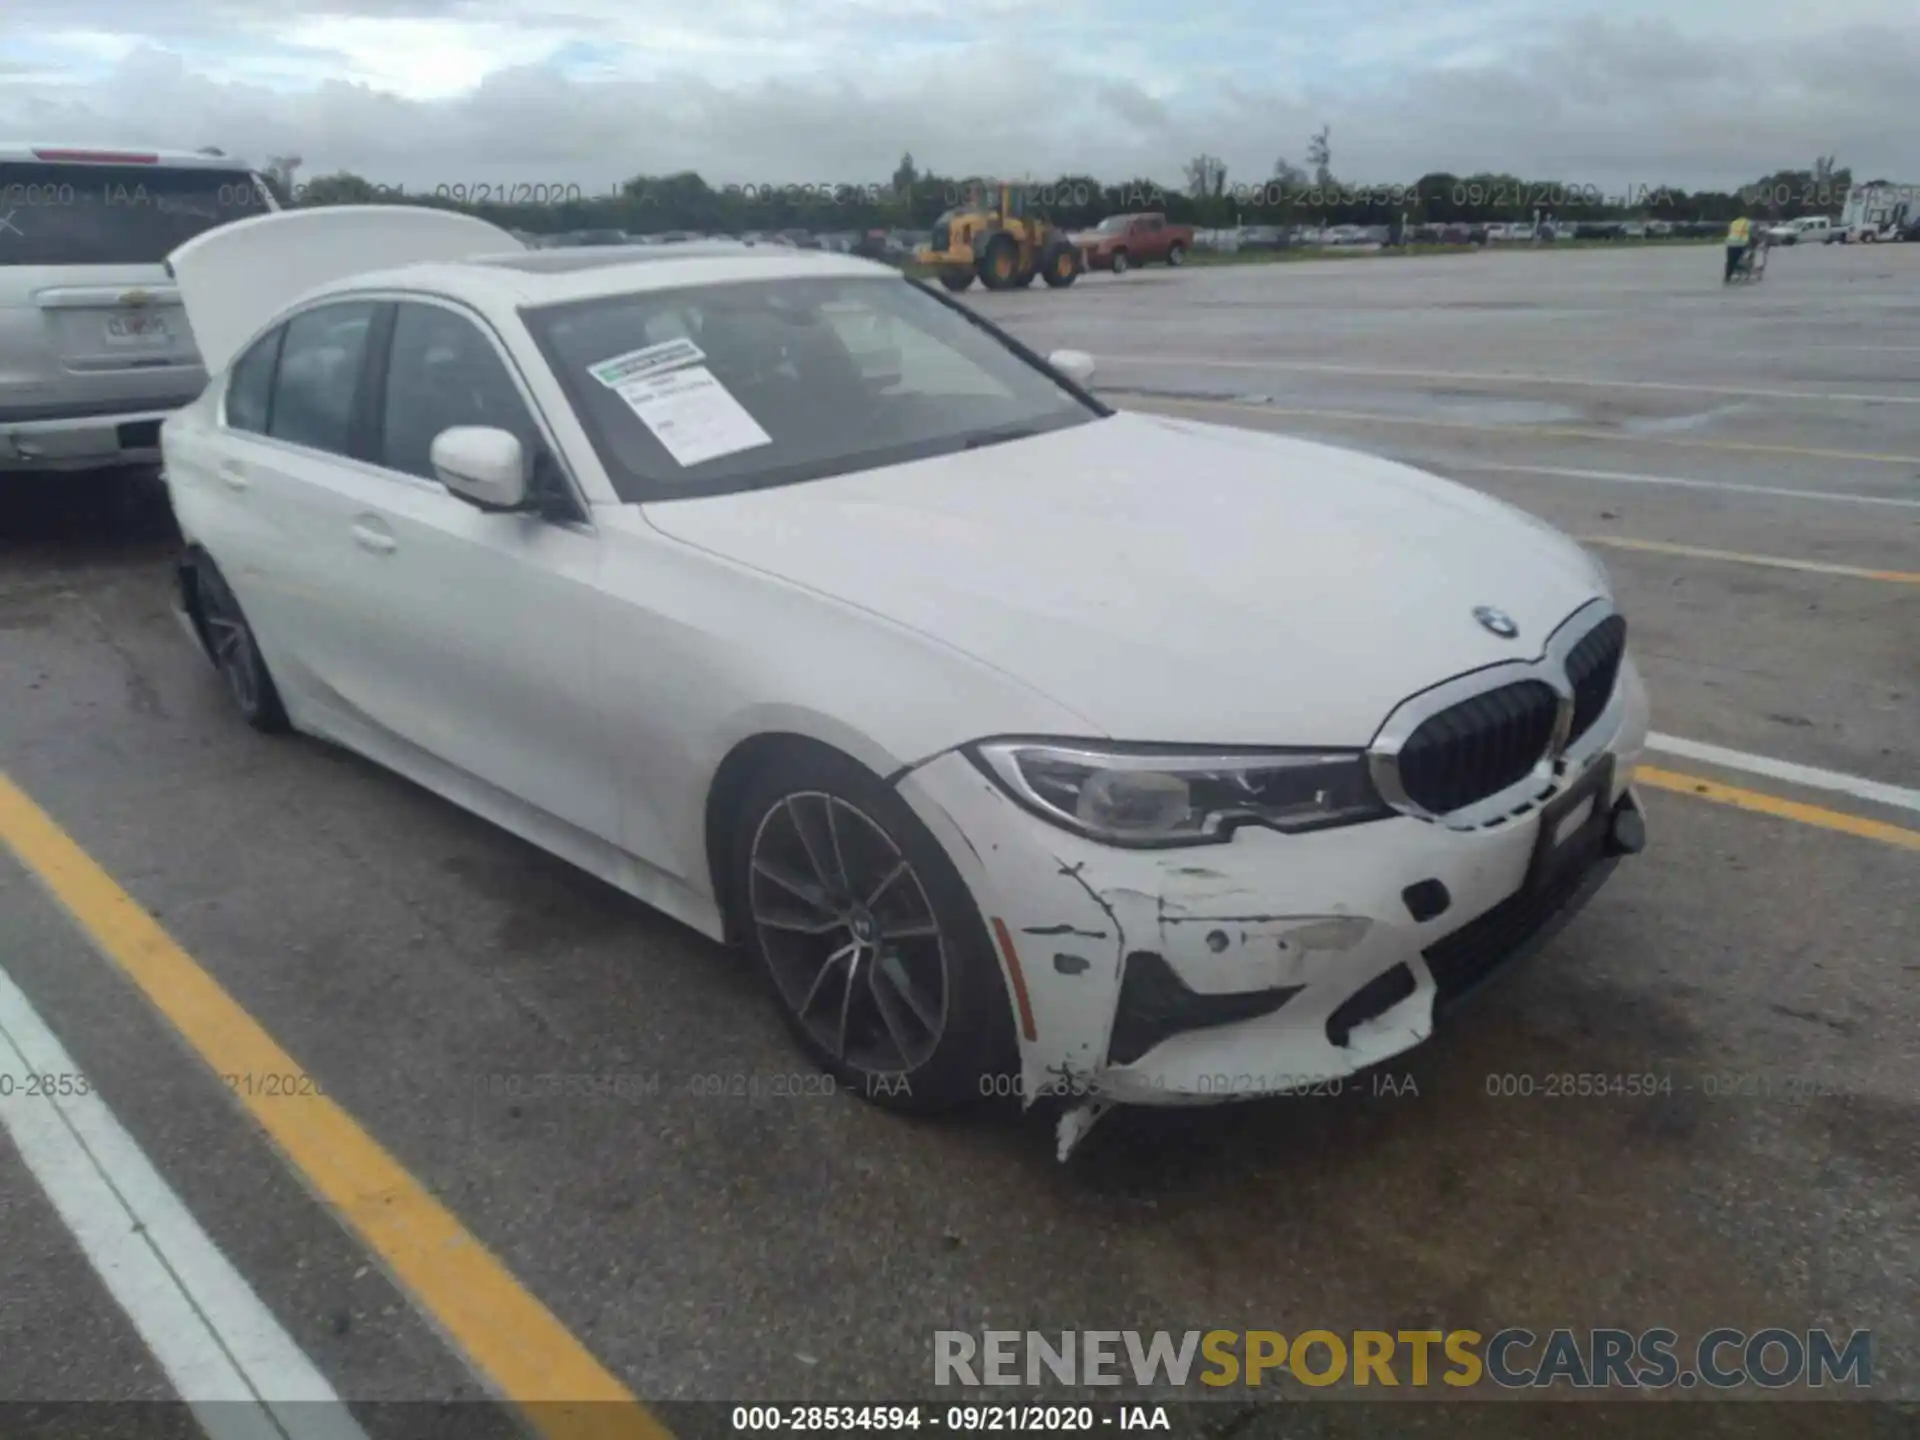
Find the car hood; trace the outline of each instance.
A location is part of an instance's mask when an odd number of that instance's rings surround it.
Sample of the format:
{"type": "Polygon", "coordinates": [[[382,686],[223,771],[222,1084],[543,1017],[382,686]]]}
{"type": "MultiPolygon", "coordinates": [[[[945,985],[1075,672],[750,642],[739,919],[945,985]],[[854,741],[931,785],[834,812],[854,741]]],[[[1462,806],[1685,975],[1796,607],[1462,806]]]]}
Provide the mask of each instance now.
{"type": "Polygon", "coordinates": [[[1112,738],[1214,744],[1366,744],[1398,701],[1443,679],[1499,661],[1538,657],[1551,630],[1605,588],[1604,571],[1567,537],[1513,507],[1451,482],[1365,454],[1258,432],[1124,413],[1083,426],[940,458],[787,487],[646,505],[646,518],[665,534],[912,627],[1026,682],[1112,738]],[[1499,607],[1519,624],[1518,639],[1499,639],[1474,619],[1477,606],[1499,607]]]}

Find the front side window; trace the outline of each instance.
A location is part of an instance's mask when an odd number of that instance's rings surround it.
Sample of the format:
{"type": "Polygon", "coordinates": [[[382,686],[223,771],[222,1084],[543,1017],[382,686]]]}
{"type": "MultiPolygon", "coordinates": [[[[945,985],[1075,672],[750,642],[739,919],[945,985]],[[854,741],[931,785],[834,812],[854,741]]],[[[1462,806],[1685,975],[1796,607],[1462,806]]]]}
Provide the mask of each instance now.
{"type": "Polygon", "coordinates": [[[286,323],[267,432],[275,438],[341,455],[351,454],[354,404],[364,364],[376,305],[368,301],[325,305],[298,315],[286,323]]]}
{"type": "Polygon", "coordinates": [[[1108,412],[1077,397],[990,330],[909,280],[806,276],[602,297],[523,312],[529,328],[572,403],[623,501],[661,500],[779,485],[931,457],[1093,421],[1108,412]]]}
{"type": "Polygon", "coordinates": [[[225,421],[229,428],[255,434],[267,434],[276,366],[286,327],[280,327],[257,341],[232,368],[225,403],[225,421]]]}
{"type": "Polygon", "coordinates": [[[430,304],[406,303],[399,306],[392,335],[378,464],[410,475],[432,479],[431,448],[435,436],[455,426],[483,426],[513,432],[529,456],[537,456],[543,448],[541,435],[525,402],[493,344],[471,319],[447,309],[430,304]]]}

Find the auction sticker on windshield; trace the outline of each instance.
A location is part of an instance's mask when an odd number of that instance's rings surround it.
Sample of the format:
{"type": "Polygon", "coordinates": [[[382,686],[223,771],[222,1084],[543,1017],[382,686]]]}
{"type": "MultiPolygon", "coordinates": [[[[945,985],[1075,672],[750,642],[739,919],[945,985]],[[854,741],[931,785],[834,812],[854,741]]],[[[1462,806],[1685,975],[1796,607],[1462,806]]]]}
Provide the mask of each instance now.
{"type": "Polygon", "coordinates": [[[629,380],[614,389],[680,465],[687,467],[771,443],[771,438],[752,416],[703,365],[629,380]]]}
{"type": "Polygon", "coordinates": [[[589,367],[589,373],[602,384],[617,389],[628,381],[704,360],[705,354],[687,338],[676,338],[601,361],[589,367]]]}

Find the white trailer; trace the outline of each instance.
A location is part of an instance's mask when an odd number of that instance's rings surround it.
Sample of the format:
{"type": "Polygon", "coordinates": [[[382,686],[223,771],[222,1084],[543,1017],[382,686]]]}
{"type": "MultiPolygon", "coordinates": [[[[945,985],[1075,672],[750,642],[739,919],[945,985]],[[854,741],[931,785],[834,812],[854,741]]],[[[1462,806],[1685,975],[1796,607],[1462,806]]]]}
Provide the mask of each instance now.
{"type": "Polygon", "coordinates": [[[1898,239],[1905,228],[1920,216],[1920,186],[1896,185],[1883,180],[1850,187],[1838,227],[1838,239],[1843,243],[1868,243],[1898,239]]]}

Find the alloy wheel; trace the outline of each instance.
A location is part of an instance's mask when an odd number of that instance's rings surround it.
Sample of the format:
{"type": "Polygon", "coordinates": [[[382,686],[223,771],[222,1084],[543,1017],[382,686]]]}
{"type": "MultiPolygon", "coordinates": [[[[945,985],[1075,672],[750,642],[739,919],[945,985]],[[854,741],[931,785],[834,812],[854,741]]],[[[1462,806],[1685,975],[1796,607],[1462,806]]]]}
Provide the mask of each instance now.
{"type": "Polygon", "coordinates": [[[834,1061],[872,1076],[913,1072],[933,1055],[946,1031],[950,990],[947,946],[931,902],[912,864],[881,826],[852,803],[823,791],[791,793],[761,816],[751,847],[748,900],[751,920],[776,986],[806,1034],[834,1061]]]}
{"type": "Polygon", "coordinates": [[[255,659],[252,636],[235,600],[223,579],[209,569],[202,569],[199,580],[201,609],[214,660],[236,704],[245,715],[252,716],[260,706],[259,668],[255,659]]]}

